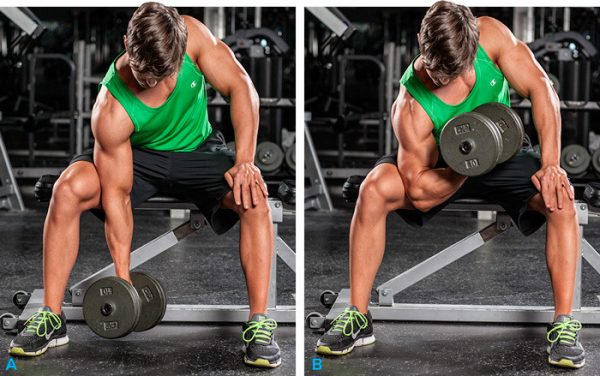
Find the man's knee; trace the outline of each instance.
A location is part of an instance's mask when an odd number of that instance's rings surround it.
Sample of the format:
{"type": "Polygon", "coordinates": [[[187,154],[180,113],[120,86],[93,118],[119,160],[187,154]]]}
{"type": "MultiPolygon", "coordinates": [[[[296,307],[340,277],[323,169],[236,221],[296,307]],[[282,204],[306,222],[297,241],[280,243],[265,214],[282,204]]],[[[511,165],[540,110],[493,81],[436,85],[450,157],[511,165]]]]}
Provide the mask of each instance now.
{"type": "Polygon", "coordinates": [[[264,218],[270,216],[270,207],[267,198],[260,194],[257,200],[252,203],[255,205],[251,205],[246,209],[241,206],[236,206],[234,210],[239,214],[241,218],[264,218]]]}
{"type": "Polygon", "coordinates": [[[79,210],[79,204],[92,199],[95,195],[99,195],[99,183],[93,179],[88,179],[81,177],[61,177],[55,182],[52,192],[52,200],[51,205],[63,208],[70,208],[74,210],[79,210]]]}
{"type": "Polygon", "coordinates": [[[390,206],[389,194],[386,191],[387,188],[379,175],[370,176],[362,182],[361,187],[360,186],[359,197],[357,203],[357,209],[361,211],[368,210],[366,211],[388,212],[392,210],[390,206]]]}
{"type": "Polygon", "coordinates": [[[381,190],[380,184],[378,184],[378,178],[369,177],[364,180],[360,187],[359,194],[359,201],[366,202],[380,203],[385,201],[383,194],[381,190]]]}
{"type": "Polygon", "coordinates": [[[553,211],[545,210],[545,214],[548,220],[553,219],[564,221],[573,221],[577,219],[577,214],[575,206],[575,203],[571,201],[566,201],[568,202],[564,203],[562,209],[558,209],[558,208],[553,211]]]}

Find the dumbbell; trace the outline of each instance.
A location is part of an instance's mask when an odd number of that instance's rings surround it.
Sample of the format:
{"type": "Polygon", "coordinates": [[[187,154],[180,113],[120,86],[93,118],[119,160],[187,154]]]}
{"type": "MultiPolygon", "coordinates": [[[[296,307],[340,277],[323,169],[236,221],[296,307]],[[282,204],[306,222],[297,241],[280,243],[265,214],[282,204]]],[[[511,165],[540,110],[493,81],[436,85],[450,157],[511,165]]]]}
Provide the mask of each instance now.
{"type": "Polygon", "coordinates": [[[288,167],[293,174],[296,170],[296,144],[294,143],[286,150],[285,155],[285,161],[288,167]]]}
{"type": "Polygon", "coordinates": [[[295,181],[291,179],[284,179],[280,184],[278,188],[278,197],[286,204],[291,205],[295,205],[296,192],[295,181]]]}
{"type": "Polygon", "coordinates": [[[592,162],[593,170],[595,171],[596,175],[600,176],[600,148],[599,148],[593,152],[592,157],[592,162]]]}
{"type": "Polygon", "coordinates": [[[584,198],[587,203],[592,206],[597,208],[600,207],[600,183],[596,182],[591,182],[585,186],[584,193],[584,198]]]}
{"type": "Polygon", "coordinates": [[[491,171],[497,164],[505,162],[516,154],[523,145],[524,129],[521,119],[513,110],[503,104],[492,102],[477,107],[474,111],[461,114],[449,120],[444,126],[440,135],[440,151],[444,160],[449,167],[460,174],[467,176],[479,176],[491,171]]]}
{"type": "Polygon", "coordinates": [[[118,277],[112,276],[102,278],[92,284],[86,291],[83,301],[83,314],[85,321],[92,331],[103,338],[119,338],[127,335],[133,331],[139,332],[151,329],[161,321],[166,311],[166,295],[159,281],[145,273],[135,272],[130,274],[133,285],[118,277]]]}
{"type": "Polygon", "coordinates": [[[34,195],[36,199],[40,202],[49,202],[51,198],[52,194],[53,187],[55,183],[59,177],[58,175],[42,175],[36,183],[34,187],[34,195]]]}
{"type": "Polygon", "coordinates": [[[342,195],[345,200],[349,203],[354,203],[357,201],[359,194],[360,186],[366,178],[366,176],[353,175],[348,178],[344,183],[342,189],[342,195]]]}
{"type": "Polygon", "coordinates": [[[273,174],[279,171],[284,162],[285,157],[283,152],[280,146],[272,142],[265,141],[258,144],[256,149],[255,160],[255,164],[263,173],[268,174],[273,174]]]}
{"type": "Polygon", "coordinates": [[[564,147],[561,152],[560,161],[561,167],[571,176],[580,176],[586,173],[592,161],[590,154],[584,146],[576,144],[571,144],[564,147]]]}

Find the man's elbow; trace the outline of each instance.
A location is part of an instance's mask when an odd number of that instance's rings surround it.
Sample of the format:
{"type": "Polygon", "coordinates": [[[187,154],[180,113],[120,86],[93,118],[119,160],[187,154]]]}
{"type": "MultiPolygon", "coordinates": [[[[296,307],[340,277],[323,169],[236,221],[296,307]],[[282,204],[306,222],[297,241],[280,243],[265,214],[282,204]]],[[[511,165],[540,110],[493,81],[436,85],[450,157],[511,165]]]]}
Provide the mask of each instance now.
{"type": "Polygon", "coordinates": [[[244,72],[239,75],[238,79],[236,79],[229,90],[229,96],[234,97],[238,96],[241,98],[250,98],[253,104],[255,104],[258,108],[259,104],[259,96],[253,83],[248,74],[244,72]]]}
{"type": "Polygon", "coordinates": [[[246,74],[243,76],[245,86],[247,89],[248,94],[253,100],[253,102],[256,102],[258,106],[260,99],[258,98],[260,98],[258,93],[250,77],[246,74]]]}
{"type": "Polygon", "coordinates": [[[426,213],[430,211],[434,207],[431,202],[430,200],[420,199],[418,200],[412,201],[413,206],[418,210],[424,213],[426,213]]]}
{"type": "Polygon", "coordinates": [[[422,212],[427,212],[433,208],[431,201],[425,195],[424,191],[419,187],[412,186],[408,188],[407,193],[407,197],[411,203],[414,208],[422,212]]]}

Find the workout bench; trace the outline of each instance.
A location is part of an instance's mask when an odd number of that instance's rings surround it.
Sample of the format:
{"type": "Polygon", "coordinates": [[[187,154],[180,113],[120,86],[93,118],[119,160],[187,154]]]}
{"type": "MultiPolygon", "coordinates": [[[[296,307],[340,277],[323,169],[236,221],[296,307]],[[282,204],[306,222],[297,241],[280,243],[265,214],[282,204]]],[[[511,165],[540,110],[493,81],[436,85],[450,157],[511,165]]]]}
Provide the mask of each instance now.
{"type": "MultiPolygon", "coordinates": [[[[391,321],[430,321],[463,322],[547,323],[553,320],[553,307],[533,306],[428,304],[394,303],[394,296],[441,269],[469,254],[497,236],[509,230],[513,225],[510,216],[498,205],[479,199],[460,199],[448,205],[444,210],[453,211],[497,211],[495,222],[466,237],[377,287],[377,301],[370,303],[369,309],[374,320],[391,321]]],[[[588,204],[577,200],[576,207],[580,228],[581,251],[576,280],[573,309],[575,317],[585,324],[600,324],[600,307],[581,307],[581,258],[585,259],[596,272],[600,273],[600,255],[586,240],[583,235],[583,227],[588,224],[588,204]]],[[[307,324],[312,329],[326,328],[332,320],[350,304],[350,289],[342,289],[338,294],[326,290],[321,293],[321,303],[331,309],[326,316],[314,312],[307,315],[307,324]]]]}
{"type": "MultiPolygon", "coordinates": [[[[198,231],[207,225],[205,218],[194,204],[169,197],[153,197],[146,202],[138,209],[145,210],[160,210],[179,209],[190,210],[189,220],[136,249],[131,254],[131,270],[164,252],[188,236],[198,231]]],[[[289,306],[277,305],[276,270],[278,255],[295,273],[295,253],[281,238],[278,234],[278,224],[283,221],[283,203],[277,199],[269,199],[274,227],[275,243],[269,293],[268,310],[271,317],[281,323],[295,323],[295,306],[289,306]]],[[[248,305],[196,305],[168,304],[163,322],[244,322],[248,320],[249,309],[248,305]]],[[[87,288],[93,283],[103,277],[115,275],[114,264],[111,264],[73,285],[69,288],[72,298],[72,303],[63,303],[63,309],[67,319],[71,321],[83,321],[83,299],[87,288]]],[[[43,289],[36,289],[32,293],[19,317],[2,316],[2,325],[5,330],[14,330],[20,325],[43,305],[43,289]]]]}

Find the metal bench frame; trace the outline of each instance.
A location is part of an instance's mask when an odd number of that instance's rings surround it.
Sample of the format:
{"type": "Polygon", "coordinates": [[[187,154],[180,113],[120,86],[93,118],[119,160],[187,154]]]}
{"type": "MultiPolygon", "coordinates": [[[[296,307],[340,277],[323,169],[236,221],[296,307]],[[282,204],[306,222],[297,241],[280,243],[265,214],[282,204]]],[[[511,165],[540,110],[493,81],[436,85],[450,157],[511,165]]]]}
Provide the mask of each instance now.
{"type": "MultiPolygon", "coordinates": [[[[511,219],[499,206],[486,203],[479,200],[461,200],[448,206],[446,210],[465,211],[497,211],[496,221],[480,230],[466,237],[377,287],[377,301],[370,304],[369,309],[374,320],[465,322],[547,323],[553,320],[554,307],[532,306],[428,304],[394,303],[394,296],[439,270],[469,254],[497,236],[507,231],[512,225],[511,219]]],[[[581,250],[575,288],[573,308],[574,314],[582,323],[593,324],[600,324],[600,307],[581,307],[581,260],[585,259],[600,274],[600,254],[583,238],[583,227],[588,224],[588,205],[583,202],[576,202],[576,206],[580,229],[581,250]]],[[[339,293],[326,317],[309,316],[309,326],[314,329],[323,328],[349,305],[350,289],[342,289],[339,293]]]]}
{"type": "MultiPolygon", "coordinates": [[[[139,209],[156,210],[181,209],[190,210],[189,220],[136,249],[131,254],[131,270],[164,252],[188,236],[207,226],[207,222],[195,205],[170,198],[156,197],[143,204],[139,209]]],[[[274,227],[275,249],[273,256],[268,305],[269,316],[281,323],[295,323],[295,306],[277,305],[277,286],[276,279],[277,256],[295,272],[295,253],[281,238],[278,234],[278,224],[283,221],[283,206],[281,201],[274,199],[269,200],[274,227]]],[[[161,322],[245,322],[248,318],[250,308],[246,305],[228,305],[168,304],[166,314],[161,322]]],[[[114,263],[107,266],[73,285],[69,288],[72,298],[72,302],[63,304],[63,309],[68,320],[75,321],[83,320],[83,300],[87,287],[102,277],[115,275],[114,263]]],[[[43,289],[35,289],[32,294],[24,309],[19,317],[19,323],[27,319],[43,305],[43,289]]]]}

